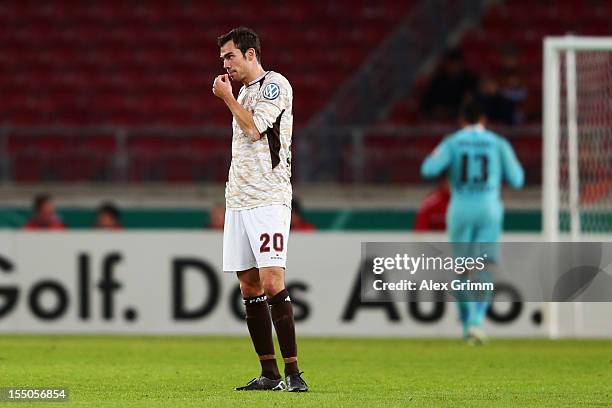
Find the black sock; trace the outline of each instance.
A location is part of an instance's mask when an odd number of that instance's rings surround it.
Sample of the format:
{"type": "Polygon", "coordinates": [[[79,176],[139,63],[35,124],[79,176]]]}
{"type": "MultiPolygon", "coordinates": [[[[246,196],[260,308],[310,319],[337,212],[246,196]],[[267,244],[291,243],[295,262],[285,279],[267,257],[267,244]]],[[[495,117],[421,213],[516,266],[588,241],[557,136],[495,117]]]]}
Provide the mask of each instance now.
{"type": "Polygon", "coordinates": [[[270,314],[266,298],[263,294],[259,296],[244,299],[247,325],[255,350],[259,357],[262,370],[262,375],[271,379],[277,379],[281,377],[274,356],[274,348],[272,334],[272,326],[270,314]]]}
{"type": "Polygon", "coordinates": [[[280,375],[276,360],[275,358],[271,359],[260,360],[262,371],[261,375],[268,378],[273,379],[280,379],[280,375]]]}
{"type": "MultiPolygon", "coordinates": [[[[293,310],[288,291],[284,289],[269,299],[270,308],[272,319],[277,335],[282,355],[284,359],[294,358],[297,359],[297,346],[295,332],[295,327],[293,310]]],[[[285,364],[285,375],[291,375],[299,372],[297,360],[285,364]]]]}
{"type": "Polygon", "coordinates": [[[296,361],[289,363],[285,363],[285,367],[284,370],[285,376],[292,375],[290,374],[295,374],[299,373],[299,370],[297,360],[296,361]]]}

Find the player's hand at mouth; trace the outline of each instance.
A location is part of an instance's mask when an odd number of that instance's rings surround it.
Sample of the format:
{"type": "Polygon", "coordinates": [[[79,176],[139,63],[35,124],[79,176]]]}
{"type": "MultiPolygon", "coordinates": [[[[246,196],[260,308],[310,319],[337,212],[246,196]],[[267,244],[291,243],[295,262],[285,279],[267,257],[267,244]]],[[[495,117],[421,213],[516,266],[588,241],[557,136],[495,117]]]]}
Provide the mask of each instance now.
{"type": "Polygon", "coordinates": [[[228,74],[223,74],[225,75],[220,75],[216,77],[213,83],[213,89],[212,87],[213,94],[221,99],[225,100],[228,98],[233,97],[231,82],[228,74]]]}

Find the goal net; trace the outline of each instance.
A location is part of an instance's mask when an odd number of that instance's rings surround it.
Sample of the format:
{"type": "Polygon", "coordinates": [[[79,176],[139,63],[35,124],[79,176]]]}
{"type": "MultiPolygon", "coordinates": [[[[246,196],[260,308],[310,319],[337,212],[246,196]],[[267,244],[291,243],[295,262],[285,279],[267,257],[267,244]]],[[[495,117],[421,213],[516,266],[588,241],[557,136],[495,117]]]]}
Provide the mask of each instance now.
{"type": "Polygon", "coordinates": [[[571,241],[601,240],[603,236],[612,238],[612,38],[601,38],[569,36],[545,39],[544,58],[544,150],[543,217],[545,238],[550,241],[571,241]]]}
{"type": "MultiPolygon", "coordinates": [[[[568,241],[612,241],[612,38],[567,36],[546,38],[544,43],[543,154],[543,225],[544,239],[551,242],[568,241]]],[[[546,318],[550,337],[582,336],[597,332],[597,319],[592,318],[591,303],[560,303],[550,302],[546,310],[546,318]]]]}

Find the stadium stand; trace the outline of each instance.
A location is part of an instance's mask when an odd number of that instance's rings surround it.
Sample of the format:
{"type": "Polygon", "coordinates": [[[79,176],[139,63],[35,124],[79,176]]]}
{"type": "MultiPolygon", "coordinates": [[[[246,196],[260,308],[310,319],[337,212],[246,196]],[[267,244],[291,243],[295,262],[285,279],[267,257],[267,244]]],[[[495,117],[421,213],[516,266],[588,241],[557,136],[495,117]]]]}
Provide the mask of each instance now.
{"type": "MultiPolygon", "coordinates": [[[[493,127],[509,137],[526,169],[527,183],[532,185],[541,182],[541,153],[542,65],[542,45],[544,36],[569,34],[588,35],[612,35],[612,5],[605,1],[587,1],[570,0],[558,1],[538,0],[534,1],[508,1],[490,8],[485,15],[481,25],[466,32],[459,43],[467,68],[477,74],[481,79],[492,78],[499,82],[503,82],[504,69],[510,65],[519,82],[526,88],[526,97],[518,103],[516,108],[521,117],[514,125],[493,123],[493,127]]],[[[367,160],[375,164],[378,159],[387,161],[386,169],[388,182],[418,182],[418,175],[410,161],[419,162],[444,135],[436,130],[443,127],[449,130],[456,124],[454,119],[441,120],[433,119],[427,113],[422,111],[420,101],[428,85],[431,73],[420,78],[407,96],[396,101],[390,108],[386,117],[377,124],[380,128],[406,126],[432,129],[429,135],[421,133],[418,138],[405,138],[399,141],[397,137],[375,132],[369,135],[370,145],[366,150],[367,160]],[[398,143],[411,148],[398,148],[398,143]]]]}
{"type": "MultiPolygon", "coordinates": [[[[216,46],[216,37],[237,25],[250,26],[260,33],[264,47],[263,60],[265,67],[287,73],[297,96],[294,106],[297,128],[302,125],[323,106],[337,87],[398,22],[407,11],[410,3],[395,0],[319,2],[302,1],[288,2],[261,0],[241,2],[239,6],[229,7],[222,1],[151,2],[129,3],[118,1],[83,2],[63,0],[52,2],[21,1],[0,3],[0,121],[4,127],[120,126],[133,127],[183,127],[227,126],[230,120],[227,109],[212,97],[210,89],[215,75],[223,72],[216,46]]],[[[16,181],[57,180],[98,180],[110,177],[103,170],[112,158],[116,141],[110,140],[111,135],[98,135],[76,143],[74,136],[51,135],[43,137],[20,137],[9,137],[8,148],[13,165],[13,177],[16,181]],[[95,151],[95,158],[79,165],[83,150],[95,151]]],[[[143,136],[129,142],[128,148],[134,151],[139,162],[130,173],[130,181],[161,178],[168,181],[190,181],[199,177],[177,166],[156,176],[153,163],[146,160],[169,148],[159,138],[143,136]]],[[[205,157],[211,147],[217,155],[217,142],[188,143],[184,139],[180,145],[205,157]]],[[[167,166],[181,156],[180,148],[163,163],[157,161],[156,166],[167,166]]]]}

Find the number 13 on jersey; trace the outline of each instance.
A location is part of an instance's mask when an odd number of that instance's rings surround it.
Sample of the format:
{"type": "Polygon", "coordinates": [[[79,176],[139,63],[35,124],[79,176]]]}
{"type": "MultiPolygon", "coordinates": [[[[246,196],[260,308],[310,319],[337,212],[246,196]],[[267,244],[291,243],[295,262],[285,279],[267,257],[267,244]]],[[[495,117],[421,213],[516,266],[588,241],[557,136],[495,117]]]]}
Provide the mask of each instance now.
{"type": "Polygon", "coordinates": [[[481,154],[477,153],[475,154],[461,153],[461,168],[459,182],[462,184],[486,184],[489,176],[489,157],[485,154],[481,154]]]}

